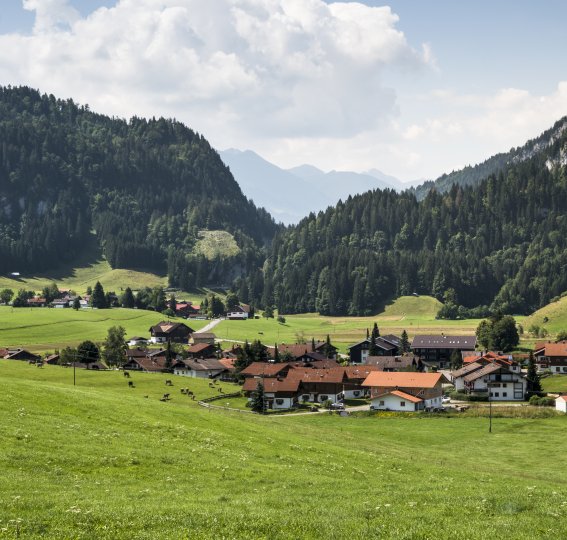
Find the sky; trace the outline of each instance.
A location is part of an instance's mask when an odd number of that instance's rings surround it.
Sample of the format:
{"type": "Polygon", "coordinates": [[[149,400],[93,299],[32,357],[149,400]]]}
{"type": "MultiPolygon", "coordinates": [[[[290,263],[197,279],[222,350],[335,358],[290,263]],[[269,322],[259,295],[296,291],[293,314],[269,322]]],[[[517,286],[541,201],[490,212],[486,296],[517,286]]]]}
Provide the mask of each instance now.
{"type": "Polygon", "coordinates": [[[409,0],[341,2],[319,0],[2,0],[0,11],[0,85],[28,85],[61,98],[71,98],[102,113],[128,118],[134,115],[175,117],[204,135],[218,150],[228,148],[251,149],[285,169],[307,163],[328,170],[366,171],[373,167],[407,181],[435,177],[526,143],[567,114],[567,31],[567,3],[563,0],[530,1],[524,0],[409,0]]]}

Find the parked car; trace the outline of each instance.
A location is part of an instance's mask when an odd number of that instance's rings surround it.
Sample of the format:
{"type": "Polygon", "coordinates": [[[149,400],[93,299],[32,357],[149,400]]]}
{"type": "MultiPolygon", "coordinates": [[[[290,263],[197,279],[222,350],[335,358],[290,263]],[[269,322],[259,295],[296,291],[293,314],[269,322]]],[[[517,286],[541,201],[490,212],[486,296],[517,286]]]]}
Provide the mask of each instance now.
{"type": "Polygon", "coordinates": [[[345,408],[344,404],[342,403],[334,403],[329,407],[333,410],[344,410],[345,408]]]}
{"type": "Polygon", "coordinates": [[[450,397],[448,396],[443,396],[442,401],[443,404],[450,403],[451,401],[450,397]]]}

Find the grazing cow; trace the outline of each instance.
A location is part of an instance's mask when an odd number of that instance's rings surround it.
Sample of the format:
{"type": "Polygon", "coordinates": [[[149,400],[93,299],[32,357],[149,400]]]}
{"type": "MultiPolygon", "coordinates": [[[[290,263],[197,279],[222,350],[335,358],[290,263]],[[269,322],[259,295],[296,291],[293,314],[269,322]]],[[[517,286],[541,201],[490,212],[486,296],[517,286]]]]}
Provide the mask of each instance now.
{"type": "Polygon", "coordinates": [[[130,378],[130,375],[128,371],[124,371],[123,374],[125,378],[130,378]]]}
{"type": "Polygon", "coordinates": [[[189,395],[193,396],[193,392],[187,389],[187,395],[189,395]]]}
{"type": "Polygon", "coordinates": [[[180,390],[182,394],[186,394],[186,390],[185,388],[181,388],[180,390]]]}
{"type": "Polygon", "coordinates": [[[128,380],[128,385],[130,388],[134,388],[134,382],[130,380],[129,382],[128,380]]]}
{"type": "Polygon", "coordinates": [[[168,380],[165,381],[166,386],[173,386],[172,381],[168,379],[168,380]]]}

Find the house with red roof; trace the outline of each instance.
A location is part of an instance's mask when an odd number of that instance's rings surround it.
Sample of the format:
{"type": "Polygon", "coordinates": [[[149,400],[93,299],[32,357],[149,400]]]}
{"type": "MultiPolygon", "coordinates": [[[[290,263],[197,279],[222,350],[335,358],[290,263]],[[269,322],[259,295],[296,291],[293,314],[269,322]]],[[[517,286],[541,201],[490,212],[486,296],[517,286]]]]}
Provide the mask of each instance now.
{"type": "Polygon", "coordinates": [[[369,374],[362,385],[370,388],[371,409],[376,410],[408,411],[412,412],[442,406],[443,384],[448,382],[442,373],[396,372],[376,371],[369,374]]]}
{"type": "Polygon", "coordinates": [[[456,390],[468,393],[489,393],[491,400],[510,401],[510,400],[519,401],[524,400],[527,389],[527,381],[521,371],[514,366],[499,360],[485,363],[479,362],[466,363],[461,369],[451,372],[451,377],[456,390]]]}
{"type": "Polygon", "coordinates": [[[265,409],[288,409],[292,408],[298,404],[298,399],[301,392],[302,381],[297,378],[289,378],[276,377],[263,379],[255,378],[250,378],[246,379],[243,386],[243,391],[251,401],[258,388],[258,384],[263,384],[265,409]]]}

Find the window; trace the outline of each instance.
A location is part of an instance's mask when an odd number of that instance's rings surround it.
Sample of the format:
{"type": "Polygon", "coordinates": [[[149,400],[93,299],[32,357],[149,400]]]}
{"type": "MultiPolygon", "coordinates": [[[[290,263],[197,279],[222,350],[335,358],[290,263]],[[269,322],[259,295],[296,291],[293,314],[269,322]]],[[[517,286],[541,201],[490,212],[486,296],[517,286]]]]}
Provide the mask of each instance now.
{"type": "Polygon", "coordinates": [[[379,401],[379,406],[384,406],[385,404],[386,403],[382,400],[379,401]]]}
{"type": "Polygon", "coordinates": [[[560,370],[560,368],[558,367],[556,367],[556,371],[559,372],[560,370]]]}
{"type": "Polygon", "coordinates": [[[567,367],[563,367],[563,371],[566,372],[567,372],[567,367]]]}
{"type": "Polygon", "coordinates": [[[505,384],[504,382],[502,385],[503,388],[506,388],[507,386],[506,382],[505,384]]]}
{"type": "Polygon", "coordinates": [[[405,407],[406,403],[405,401],[401,401],[400,404],[401,407],[405,407]]]}
{"type": "Polygon", "coordinates": [[[499,397],[499,392],[495,392],[494,395],[494,397],[499,397]]]}
{"type": "Polygon", "coordinates": [[[502,395],[503,397],[507,397],[507,392],[503,392],[502,395]]]}

